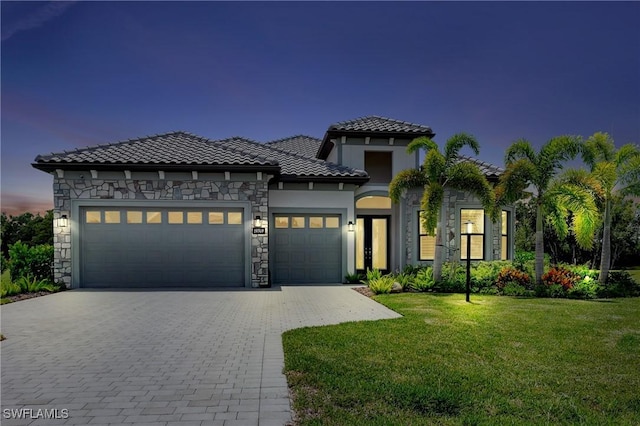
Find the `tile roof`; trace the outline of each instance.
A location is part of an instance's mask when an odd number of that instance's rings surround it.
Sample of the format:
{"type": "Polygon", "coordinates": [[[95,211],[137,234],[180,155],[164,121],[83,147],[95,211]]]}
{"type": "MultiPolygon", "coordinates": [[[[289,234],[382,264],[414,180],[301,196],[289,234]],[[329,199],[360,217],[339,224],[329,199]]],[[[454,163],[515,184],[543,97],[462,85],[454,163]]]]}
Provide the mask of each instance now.
{"type": "Polygon", "coordinates": [[[290,178],[310,178],[314,177],[333,178],[354,178],[363,182],[368,181],[368,175],[364,170],[360,170],[313,158],[275,147],[270,144],[265,144],[239,137],[232,138],[216,141],[213,143],[241,150],[253,152],[263,157],[276,160],[281,167],[281,177],[290,178]]]}
{"type": "Polygon", "coordinates": [[[393,119],[374,115],[344,121],[330,125],[328,131],[366,132],[406,133],[419,134],[431,134],[433,133],[430,127],[423,125],[393,119]]]}
{"type": "Polygon", "coordinates": [[[249,152],[211,143],[212,141],[186,132],[179,131],[169,133],[144,137],[115,143],[88,147],[60,153],[53,153],[36,157],[34,167],[49,170],[61,165],[129,165],[133,166],[152,165],[160,165],[175,166],[179,165],[200,166],[234,165],[239,166],[278,166],[278,162],[273,159],[267,159],[254,152],[249,152]]]}
{"type": "Polygon", "coordinates": [[[504,169],[489,163],[467,156],[458,154],[458,162],[466,161],[471,162],[477,165],[482,173],[489,178],[497,178],[504,173],[504,169]]]}
{"type": "Polygon", "coordinates": [[[288,151],[312,158],[315,158],[317,152],[322,140],[314,137],[303,135],[297,135],[269,142],[267,142],[267,145],[276,148],[288,151]]]}

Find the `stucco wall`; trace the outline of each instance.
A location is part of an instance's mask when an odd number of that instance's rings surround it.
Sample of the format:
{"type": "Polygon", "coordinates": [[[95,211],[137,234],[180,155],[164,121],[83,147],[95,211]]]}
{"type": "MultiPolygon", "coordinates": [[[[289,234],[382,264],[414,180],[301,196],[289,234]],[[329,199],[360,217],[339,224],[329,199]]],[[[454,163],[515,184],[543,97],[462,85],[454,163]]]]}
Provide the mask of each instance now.
{"type": "Polygon", "coordinates": [[[343,238],[346,238],[346,272],[353,272],[355,269],[355,245],[354,232],[348,232],[346,225],[352,220],[355,224],[354,201],[354,192],[351,190],[333,190],[329,191],[323,190],[281,190],[273,189],[269,196],[269,208],[270,212],[293,211],[290,209],[296,209],[300,212],[304,213],[312,210],[321,211],[328,211],[332,210],[346,212],[343,221],[343,238]]]}
{"type": "MultiPolygon", "coordinates": [[[[246,180],[233,180],[233,173],[228,181],[155,179],[134,179],[92,179],[80,178],[80,174],[71,172],[62,177],[54,176],[54,277],[56,281],[62,281],[68,288],[72,285],[73,261],[72,250],[79,250],[79,247],[72,247],[72,232],[79,229],[79,218],[73,217],[72,200],[132,200],[163,200],[176,202],[191,200],[228,201],[244,201],[250,203],[251,217],[246,219],[251,220],[255,215],[267,216],[269,195],[266,176],[261,180],[246,180]],[[67,216],[69,222],[66,227],[61,226],[61,215],[67,216]]],[[[264,235],[251,235],[251,286],[255,287],[268,285],[268,234],[264,235]]]]}

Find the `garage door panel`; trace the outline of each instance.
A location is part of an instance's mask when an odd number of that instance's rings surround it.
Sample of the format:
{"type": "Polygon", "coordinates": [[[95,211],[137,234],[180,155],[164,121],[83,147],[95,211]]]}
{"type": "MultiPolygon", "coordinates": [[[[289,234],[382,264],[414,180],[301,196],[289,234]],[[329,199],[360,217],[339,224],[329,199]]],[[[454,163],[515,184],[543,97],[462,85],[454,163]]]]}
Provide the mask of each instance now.
{"type": "MultiPolygon", "coordinates": [[[[162,213],[158,221],[158,215],[147,215],[144,208],[134,208],[130,210],[143,211],[143,218],[154,216],[159,223],[126,223],[127,208],[100,208],[90,207],[90,211],[119,210],[122,221],[118,224],[82,224],[81,235],[81,287],[194,287],[243,286],[245,278],[244,225],[207,224],[207,209],[184,209],[184,224],[168,224],[168,211],[179,211],[179,209],[155,208],[147,210],[162,213]],[[186,223],[189,217],[197,219],[198,214],[189,216],[186,212],[201,212],[202,223],[186,223]]],[[[229,211],[224,209],[214,209],[218,211],[229,211]]]]}
{"type": "Polygon", "coordinates": [[[341,282],[342,268],[342,231],[340,225],[336,228],[329,228],[325,227],[327,217],[335,218],[331,222],[339,221],[339,217],[335,215],[311,214],[276,214],[275,225],[272,238],[273,274],[273,281],[277,284],[332,283],[341,282]],[[323,226],[316,228],[310,228],[312,223],[316,226],[323,226]],[[324,218],[320,222],[317,218],[324,218]],[[309,220],[313,216],[314,220],[309,220]]]}

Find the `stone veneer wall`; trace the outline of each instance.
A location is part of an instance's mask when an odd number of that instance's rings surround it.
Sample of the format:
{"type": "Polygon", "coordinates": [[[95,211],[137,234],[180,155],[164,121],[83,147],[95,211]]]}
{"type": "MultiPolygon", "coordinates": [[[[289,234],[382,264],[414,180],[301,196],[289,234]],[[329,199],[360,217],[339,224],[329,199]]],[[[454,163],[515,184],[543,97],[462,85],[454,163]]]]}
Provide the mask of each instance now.
{"type": "MultiPolygon", "coordinates": [[[[456,207],[457,203],[477,203],[482,209],[481,204],[477,198],[463,191],[459,191],[450,189],[445,189],[443,202],[446,214],[444,219],[445,223],[445,229],[443,237],[443,244],[450,249],[454,249],[458,248],[458,240],[459,234],[456,230],[456,207]]],[[[422,193],[417,190],[411,190],[406,193],[404,201],[405,205],[405,264],[414,264],[414,255],[413,251],[417,248],[417,243],[414,243],[414,238],[417,238],[417,226],[416,224],[417,216],[414,211],[414,207],[419,209],[421,203],[422,193]]],[[[500,220],[489,229],[486,238],[490,238],[492,242],[492,250],[486,260],[499,260],[501,256],[501,233],[500,220]]],[[[443,253],[444,262],[460,258],[459,252],[445,249],[443,253]]],[[[417,260],[417,252],[415,258],[417,260]]]]}
{"type": "MultiPolygon", "coordinates": [[[[71,226],[63,227],[59,226],[60,217],[65,214],[69,219],[69,224],[78,219],[71,216],[71,200],[78,199],[151,200],[196,200],[249,201],[251,205],[251,217],[258,215],[268,217],[268,184],[266,179],[262,181],[230,181],[184,180],[71,179],[54,177],[54,278],[56,282],[62,281],[69,288],[71,284],[72,264],[71,249],[71,226]]],[[[251,235],[251,286],[256,287],[268,285],[268,235],[251,235]]]]}

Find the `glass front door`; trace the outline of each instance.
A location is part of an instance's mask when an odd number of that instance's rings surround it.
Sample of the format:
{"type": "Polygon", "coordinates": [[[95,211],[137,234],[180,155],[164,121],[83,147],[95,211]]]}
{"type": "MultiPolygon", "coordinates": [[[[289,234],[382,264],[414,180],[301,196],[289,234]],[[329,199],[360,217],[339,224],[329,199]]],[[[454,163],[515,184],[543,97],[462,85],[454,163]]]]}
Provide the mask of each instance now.
{"type": "Polygon", "coordinates": [[[383,273],[388,273],[389,269],[389,216],[359,216],[356,220],[356,268],[360,273],[364,273],[368,269],[379,269],[383,273]]]}

